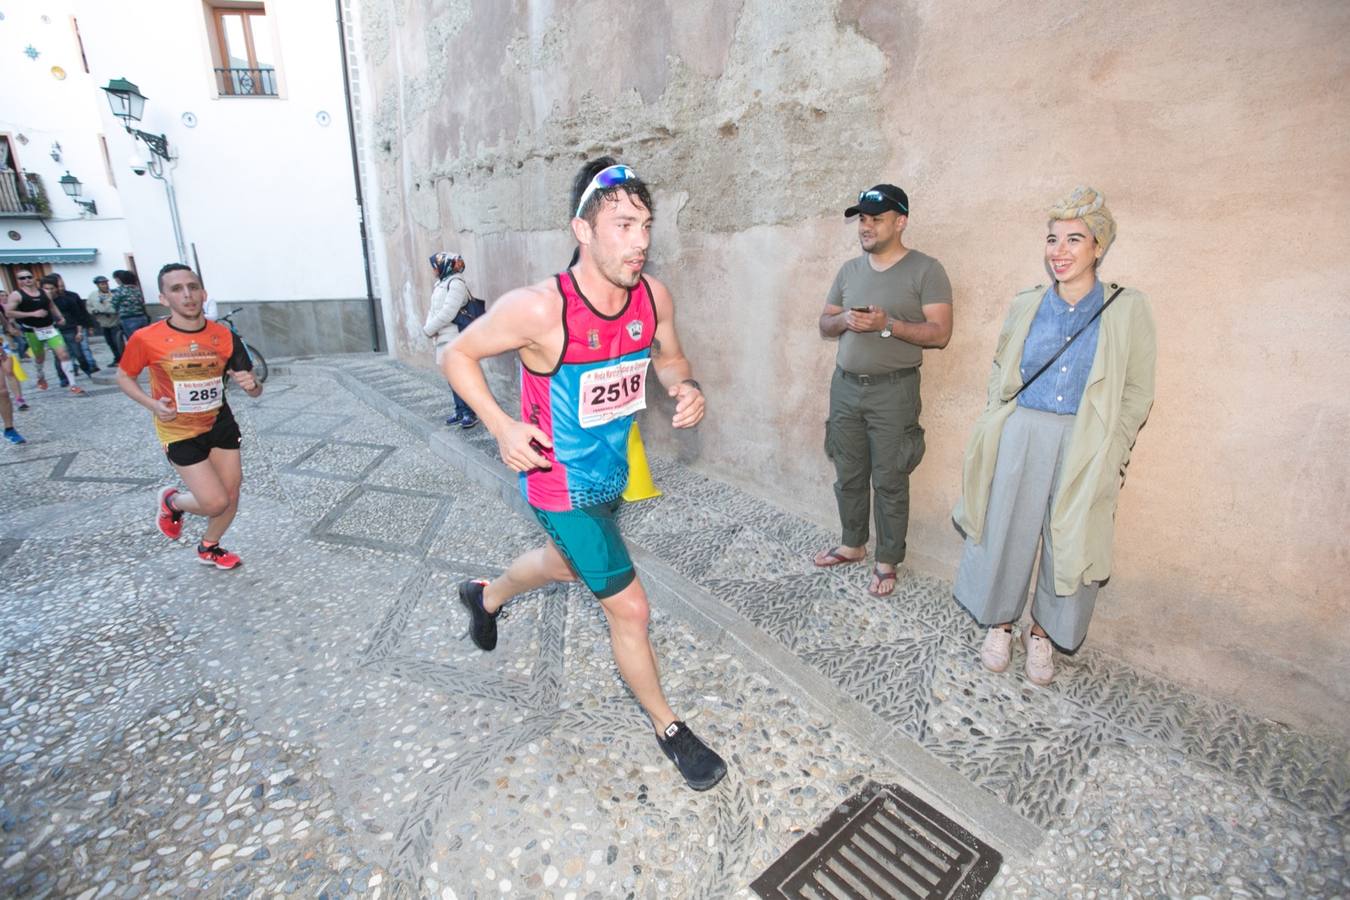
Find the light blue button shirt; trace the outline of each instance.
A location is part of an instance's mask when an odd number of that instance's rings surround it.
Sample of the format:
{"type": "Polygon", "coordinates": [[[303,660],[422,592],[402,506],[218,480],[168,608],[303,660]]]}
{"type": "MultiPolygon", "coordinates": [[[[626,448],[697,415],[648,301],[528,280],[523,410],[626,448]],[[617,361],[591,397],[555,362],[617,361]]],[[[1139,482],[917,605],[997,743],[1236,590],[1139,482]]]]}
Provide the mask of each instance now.
{"type": "MultiPolygon", "coordinates": [[[[1060,299],[1055,284],[1048,288],[1033,319],[1021,356],[1019,371],[1024,382],[1033,376],[1047,360],[1091,319],[1105,301],[1102,283],[1097,281],[1090,292],[1073,306],[1060,299]]],[[[1069,347],[1041,377],[1019,395],[1018,404],[1024,407],[1064,415],[1076,414],[1095,355],[1100,327],[1099,317],[1069,347]]]]}

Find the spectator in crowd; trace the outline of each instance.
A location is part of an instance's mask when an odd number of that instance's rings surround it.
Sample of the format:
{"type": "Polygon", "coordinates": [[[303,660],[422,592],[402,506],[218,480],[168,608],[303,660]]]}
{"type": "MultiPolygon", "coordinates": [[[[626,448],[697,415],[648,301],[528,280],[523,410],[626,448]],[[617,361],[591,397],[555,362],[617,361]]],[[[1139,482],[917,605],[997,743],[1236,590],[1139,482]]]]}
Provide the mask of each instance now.
{"type": "MultiPolygon", "coordinates": [[[[94,372],[100,370],[89,343],[93,336],[94,320],[88,312],[87,306],[81,297],[80,303],[84,305],[85,313],[89,324],[84,327],[83,337],[80,342],[79,350],[90,363],[94,372]]],[[[60,273],[53,273],[57,279],[59,288],[63,293],[68,290],[63,277],[60,273]]],[[[78,293],[72,292],[71,293],[78,297],[78,293]]]]}
{"type": "Polygon", "coordinates": [[[56,305],[65,321],[59,328],[77,368],[88,376],[99,369],[89,350],[87,342],[88,331],[93,328],[93,321],[82,298],[76,293],[65,289],[63,278],[58,273],[51,273],[41,278],[42,289],[56,305]]]}
{"type": "Polygon", "coordinates": [[[985,412],[978,419],[964,457],[961,500],[952,515],[966,542],[953,590],[955,598],[987,632],[980,654],[984,667],[999,673],[1009,665],[1016,626],[1025,611],[1034,567],[1037,575],[1029,626],[1022,632],[1027,680],[1045,686],[1054,678],[1053,650],[1074,653],[1085,639],[1099,587],[1111,574],[1116,503],[1137,435],[1149,413],[1154,397],[1156,338],[1150,303],[1140,291],[1099,281],[1098,268],[1116,236],[1116,224],[1100,193],[1082,186],[1050,210],[1044,257],[1052,282],[1017,293],[996,344],[985,412]]]}
{"type": "Polygon", "coordinates": [[[148,314],[136,274],[126,270],[115,270],[113,276],[119,286],[112,291],[112,302],[118,314],[124,339],[129,339],[133,332],[150,324],[148,314]]]}
{"type": "Polygon", "coordinates": [[[93,279],[96,288],[86,298],[86,306],[101,331],[105,341],[113,355],[112,365],[116,365],[120,359],[125,342],[118,313],[112,302],[112,295],[107,276],[99,275],[93,279]]]}
{"type": "Polygon", "coordinates": [[[815,556],[815,566],[824,567],[861,562],[867,555],[869,505],[874,516],[876,539],[875,561],[869,592],[876,597],[890,596],[898,585],[898,565],[906,558],[910,500],[910,476],[925,454],[924,432],[921,425],[920,370],[926,349],[943,349],[953,331],[952,286],[940,261],[903,244],[910,213],[908,195],[898,186],[882,183],[859,193],[857,203],[843,211],[846,218],[857,216],[861,253],[841,266],[828,293],[818,326],[822,338],[837,339],[836,366],[829,387],[829,413],[825,431],[825,452],[836,470],[835,492],[841,525],[840,544],[815,556]]]}
{"type": "Polygon", "coordinates": [[[6,298],[5,314],[18,324],[37,363],[39,372],[37,382],[39,390],[45,390],[48,386],[43,369],[46,351],[50,350],[56,356],[56,367],[63,383],[68,386],[72,394],[83,395],[85,391],[74,384],[75,370],[66,343],[59,329],[65,325],[65,319],[50,295],[56,291],[53,284],[41,289],[34,289],[35,279],[31,270],[20,270],[14,275],[19,287],[6,298]]]}
{"type": "Polygon", "coordinates": [[[21,363],[20,347],[26,351],[26,344],[23,340],[20,330],[5,313],[4,305],[0,302],[0,357],[3,361],[0,366],[3,371],[3,379],[14,404],[20,411],[27,411],[29,407],[22,393],[21,381],[26,379],[21,363]],[[2,352],[5,343],[9,344],[9,353],[2,352]]]}
{"type": "MultiPolygon", "coordinates": [[[[484,312],[485,304],[471,295],[463,275],[466,265],[462,256],[442,251],[429,258],[437,278],[423,332],[435,341],[437,367],[441,366],[444,349],[454,337],[456,332],[450,330],[451,325],[456,326],[456,331],[462,331],[476,318],[484,312]]],[[[455,410],[454,414],[446,419],[447,425],[470,429],[479,423],[472,409],[451,387],[455,410]]]]}
{"type": "MultiPolygon", "coordinates": [[[[27,442],[16,429],[13,414],[13,404],[8,383],[12,381],[10,377],[0,377],[0,422],[3,422],[3,435],[5,439],[14,444],[23,444],[27,442]]],[[[0,342],[0,369],[6,373],[10,372],[11,360],[4,348],[4,344],[0,342]]]]}

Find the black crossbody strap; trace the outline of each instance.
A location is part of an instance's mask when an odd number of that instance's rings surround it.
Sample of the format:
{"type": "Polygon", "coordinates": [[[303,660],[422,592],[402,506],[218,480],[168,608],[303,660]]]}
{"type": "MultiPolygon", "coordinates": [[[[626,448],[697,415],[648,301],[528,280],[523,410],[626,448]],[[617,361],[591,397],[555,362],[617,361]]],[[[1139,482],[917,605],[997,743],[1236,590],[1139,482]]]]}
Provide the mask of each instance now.
{"type": "Polygon", "coordinates": [[[1007,402],[1012,402],[1045,372],[1050,368],[1053,364],[1072,344],[1111,304],[1123,291],[1123,287],[1116,286],[1116,290],[1089,320],[1089,321],[1076,332],[1027,380],[1007,402]]]}

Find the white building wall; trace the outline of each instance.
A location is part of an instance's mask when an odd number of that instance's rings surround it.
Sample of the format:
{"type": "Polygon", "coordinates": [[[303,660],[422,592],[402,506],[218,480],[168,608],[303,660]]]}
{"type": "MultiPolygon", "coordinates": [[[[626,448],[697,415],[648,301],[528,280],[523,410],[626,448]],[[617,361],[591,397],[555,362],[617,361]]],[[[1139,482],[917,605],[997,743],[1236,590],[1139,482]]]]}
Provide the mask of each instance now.
{"type": "MultiPolygon", "coordinates": [[[[116,185],[110,183],[98,138],[104,127],[93,77],[84,71],[67,4],[27,2],[5,6],[0,47],[0,132],[9,135],[22,170],[40,175],[51,204],[52,216],[43,223],[33,219],[0,217],[0,247],[7,249],[47,249],[58,245],[68,248],[96,248],[99,253],[92,264],[62,264],[52,267],[66,278],[67,286],[83,295],[92,289],[92,278],[125,266],[125,254],[135,251],[116,185]],[[95,200],[98,216],[84,217],[79,207],[63,193],[58,180],[68,171],[82,182],[82,198],[95,200]],[[61,144],[61,162],[51,159],[52,143],[61,144]],[[53,67],[64,69],[65,79],[54,78],[53,67]],[[24,52],[30,46],[38,52],[35,60],[24,52]],[[17,242],[7,235],[11,230],[21,235],[17,242]]],[[[123,173],[115,171],[114,178],[123,181],[123,173]]]]}
{"type": "MultiPolygon", "coordinates": [[[[135,2],[75,0],[74,5],[94,81],[99,87],[120,76],[136,83],[147,99],[141,130],[166,136],[177,162],[171,168],[190,264],[194,245],[209,291],[217,303],[364,298],[365,284],[334,7],[325,0],[267,2],[267,15],[279,57],[280,97],[217,97],[206,11],[199,0],[139,0],[135,2]],[[188,112],[195,118],[195,128],[184,122],[188,112]],[[327,126],[317,119],[326,112],[327,126]]],[[[178,258],[163,185],[150,176],[134,177],[125,161],[131,154],[148,155],[121,127],[99,90],[99,114],[110,143],[142,278],[149,280],[161,264],[178,258]]]]}

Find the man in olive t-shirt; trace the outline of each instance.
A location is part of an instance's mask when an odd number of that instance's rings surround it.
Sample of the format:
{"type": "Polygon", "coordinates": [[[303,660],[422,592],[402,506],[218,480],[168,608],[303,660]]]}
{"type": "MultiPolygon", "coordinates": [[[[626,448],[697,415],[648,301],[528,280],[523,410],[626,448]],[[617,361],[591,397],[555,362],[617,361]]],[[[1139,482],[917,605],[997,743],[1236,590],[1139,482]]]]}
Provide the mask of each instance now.
{"type": "Polygon", "coordinates": [[[824,449],[836,468],[835,492],[843,531],[840,545],[815,555],[815,565],[823,567],[864,560],[868,538],[869,486],[875,492],[876,560],[869,591],[876,596],[889,596],[897,583],[896,566],[904,560],[909,508],[909,477],[924,455],[923,431],[918,421],[921,409],[919,368],[925,347],[945,348],[952,332],[952,288],[940,262],[902,244],[908,218],[908,197],[895,185],[881,184],[860,193],[858,203],[845,211],[845,218],[857,215],[862,255],[843,264],[831,286],[818,326],[823,337],[839,339],[824,449]]]}

